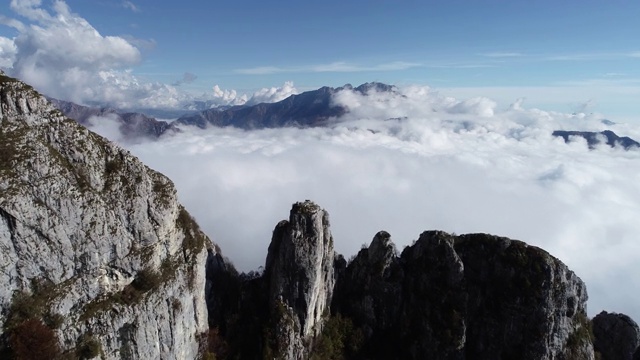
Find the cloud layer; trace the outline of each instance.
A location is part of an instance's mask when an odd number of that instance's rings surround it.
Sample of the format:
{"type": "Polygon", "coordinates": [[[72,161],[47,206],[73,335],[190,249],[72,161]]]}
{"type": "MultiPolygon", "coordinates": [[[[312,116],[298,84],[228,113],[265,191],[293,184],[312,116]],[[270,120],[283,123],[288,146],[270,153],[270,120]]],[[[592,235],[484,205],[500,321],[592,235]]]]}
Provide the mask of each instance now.
{"type": "MultiPolygon", "coordinates": [[[[587,283],[590,296],[589,310],[592,315],[603,309],[626,313],[640,320],[640,308],[635,300],[640,295],[639,244],[636,237],[640,232],[640,178],[636,170],[640,152],[602,147],[589,151],[585,142],[579,139],[567,144],[550,134],[556,129],[605,130],[597,115],[574,115],[524,108],[520,100],[507,109],[498,109],[493,101],[483,98],[462,101],[442,96],[425,87],[406,87],[393,94],[372,93],[367,97],[348,91],[338,94],[334,99],[352,111],[332,128],[245,131],[226,128],[201,130],[186,128],[184,132],[157,142],[128,146],[134,154],[175,181],[182,201],[212,238],[243,271],[263,265],[273,226],[287,216],[291,203],[311,198],[329,211],[337,250],[349,257],[381,229],[389,231],[399,248],[409,244],[425,229],[438,229],[459,233],[486,232],[519,239],[543,248],[561,259],[587,283]]],[[[612,125],[611,129],[621,134],[640,139],[640,127],[628,125],[612,125]]]]}

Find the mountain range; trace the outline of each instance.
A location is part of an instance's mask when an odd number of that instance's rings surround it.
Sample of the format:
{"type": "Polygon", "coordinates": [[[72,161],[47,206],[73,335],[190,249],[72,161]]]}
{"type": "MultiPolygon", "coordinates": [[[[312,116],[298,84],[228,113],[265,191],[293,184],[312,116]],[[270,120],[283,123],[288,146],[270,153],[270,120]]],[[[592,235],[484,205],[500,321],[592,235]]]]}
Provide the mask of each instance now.
{"type": "MultiPolygon", "coordinates": [[[[122,111],[110,108],[84,106],[65,101],[49,98],[52,104],[67,116],[86,126],[93,126],[92,120],[98,121],[102,117],[110,118],[119,124],[119,130],[122,138],[129,141],[144,139],[157,139],[163,135],[180,131],[180,126],[194,126],[203,129],[207,127],[232,127],[248,130],[289,127],[329,127],[339,123],[340,117],[350,112],[347,107],[335,103],[333,98],[336,93],[347,89],[366,96],[372,92],[383,93],[397,93],[397,87],[377,82],[363,84],[355,88],[349,84],[337,88],[325,87],[295,95],[274,103],[262,103],[248,106],[242,105],[208,109],[196,112],[190,111],[180,116],[173,122],[158,120],[142,113],[122,111]]],[[[613,147],[619,147],[628,150],[640,148],[640,143],[628,137],[621,137],[609,129],[601,132],[570,130],[555,130],[551,135],[561,138],[567,143],[576,138],[586,139],[589,149],[594,149],[600,143],[613,147]]],[[[606,125],[615,125],[611,121],[603,119],[602,123],[606,125]]]]}

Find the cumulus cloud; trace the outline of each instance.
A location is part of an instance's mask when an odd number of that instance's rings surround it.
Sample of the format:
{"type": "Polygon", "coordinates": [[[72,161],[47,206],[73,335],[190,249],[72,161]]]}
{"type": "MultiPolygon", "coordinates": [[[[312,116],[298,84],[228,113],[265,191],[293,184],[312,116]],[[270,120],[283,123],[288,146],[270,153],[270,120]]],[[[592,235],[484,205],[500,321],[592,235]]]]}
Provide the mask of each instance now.
{"type": "Polygon", "coordinates": [[[240,94],[235,90],[223,89],[216,85],[213,88],[212,94],[206,94],[202,97],[209,103],[211,108],[214,108],[224,106],[247,105],[253,105],[261,103],[270,103],[280,101],[292,95],[299,93],[292,81],[287,81],[280,87],[263,88],[255,92],[250,97],[246,94],[240,94]]]}
{"type": "MultiPolygon", "coordinates": [[[[0,16],[0,23],[18,29],[18,35],[12,39],[0,36],[0,67],[6,69],[7,73],[35,86],[38,90],[49,96],[88,105],[99,104],[124,109],[178,109],[187,108],[196,101],[204,102],[212,107],[279,101],[298,92],[290,81],[280,87],[264,88],[251,95],[239,94],[234,90],[224,90],[216,85],[211,93],[198,97],[179,89],[180,85],[188,84],[198,79],[195,74],[185,72],[181,79],[170,85],[146,80],[134,75],[131,69],[142,60],[139,48],[149,48],[155,46],[155,41],[136,39],[129,36],[106,36],[101,34],[84,19],[71,11],[64,1],[55,1],[49,10],[42,5],[40,0],[12,0],[10,9],[29,21],[28,25],[7,16],[0,16]]],[[[132,10],[137,9],[133,3],[126,1],[121,4],[132,10]]]]}
{"type": "Polygon", "coordinates": [[[15,60],[16,52],[17,54],[17,49],[13,41],[8,38],[0,37],[0,68],[10,68],[15,60]]]}
{"type": "Polygon", "coordinates": [[[160,83],[144,81],[133,75],[130,69],[141,61],[141,53],[136,45],[152,46],[153,41],[134,40],[130,38],[102,35],[82,17],[72,12],[64,1],[55,1],[50,8],[45,8],[39,0],[12,0],[11,9],[19,16],[27,20],[26,25],[16,18],[0,17],[0,23],[18,29],[18,35],[11,39],[0,36],[0,66],[4,67],[7,73],[31,84],[46,95],[83,104],[99,103],[121,108],[133,108],[152,107],[156,108],[179,107],[193,98],[188,94],[179,92],[175,87],[160,83]]]}
{"type": "MultiPolygon", "coordinates": [[[[519,239],[543,248],[561,259],[587,283],[590,297],[589,309],[591,316],[603,309],[627,313],[639,320],[640,308],[635,300],[640,294],[640,271],[637,267],[640,251],[637,235],[640,231],[640,184],[635,165],[640,159],[640,153],[602,146],[590,151],[584,141],[565,142],[550,135],[555,129],[605,130],[597,115],[559,113],[525,108],[521,99],[507,109],[499,109],[488,99],[462,100],[442,96],[427,87],[407,87],[392,93],[372,93],[365,97],[352,92],[339,93],[334,100],[350,107],[351,111],[331,128],[244,130],[225,128],[197,130],[186,127],[183,132],[157,142],[129,146],[130,150],[148,164],[172,178],[178,187],[179,197],[211,237],[242,270],[254,269],[263,264],[273,228],[278,221],[287,217],[291,203],[311,198],[329,211],[337,250],[348,258],[381,229],[389,231],[399,248],[409,244],[425,229],[440,229],[455,233],[486,232],[519,239]]],[[[640,127],[622,124],[609,127],[622,135],[640,138],[640,127]]]]}
{"type": "Polygon", "coordinates": [[[292,95],[299,94],[298,90],[294,86],[293,82],[289,81],[284,83],[283,87],[278,87],[264,88],[255,92],[249,99],[246,104],[248,105],[252,105],[260,103],[270,103],[277,102],[283,100],[292,95]]]}

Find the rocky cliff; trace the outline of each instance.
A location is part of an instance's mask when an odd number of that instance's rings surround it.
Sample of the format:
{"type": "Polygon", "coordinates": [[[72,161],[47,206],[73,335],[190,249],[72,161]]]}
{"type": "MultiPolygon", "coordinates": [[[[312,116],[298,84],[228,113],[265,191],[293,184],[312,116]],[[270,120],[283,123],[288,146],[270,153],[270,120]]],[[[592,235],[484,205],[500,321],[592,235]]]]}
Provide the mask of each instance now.
{"type": "MultiPolygon", "coordinates": [[[[594,336],[586,311],[587,291],[584,283],[560,261],[543,250],[516,240],[484,234],[454,235],[439,231],[424,231],[415,243],[398,254],[389,233],[382,231],[350,261],[334,254],[327,213],[312,202],[294,203],[288,220],[278,224],[274,231],[263,274],[256,273],[231,276],[226,263],[220,258],[210,263],[216,268],[209,273],[212,283],[232,284],[233,292],[210,292],[210,322],[227,356],[243,358],[328,359],[595,359],[594,336]]],[[[635,343],[629,345],[629,351],[637,349],[635,343]]],[[[604,331],[610,336],[618,335],[604,331]]]]}
{"type": "Polygon", "coordinates": [[[286,359],[303,359],[314,340],[321,332],[332,297],[334,285],[334,258],[333,239],[329,229],[329,214],[311,201],[295,203],[291,211],[289,221],[281,221],[274,231],[267,257],[265,269],[265,279],[268,289],[270,315],[275,321],[275,326],[272,330],[276,341],[275,350],[286,359]]]}
{"type": "Polygon", "coordinates": [[[561,262],[542,250],[519,241],[482,234],[455,236],[440,231],[430,231],[422,233],[416,242],[397,255],[388,234],[384,232],[377,234],[369,247],[362,250],[346,267],[338,282],[333,312],[351,320],[363,331],[364,341],[361,352],[365,357],[382,355],[389,359],[590,359],[594,357],[589,331],[589,321],[586,314],[586,288],[583,282],[561,262]]]}
{"type": "Polygon", "coordinates": [[[47,348],[49,358],[55,353],[65,353],[68,357],[116,359],[187,359],[197,357],[200,335],[207,330],[207,311],[204,296],[207,246],[212,254],[216,251],[183,207],[177,202],[175,188],[169,179],[145,166],[133,156],[64,116],[29,86],[2,74],[0,78],[0,323],[2,329],[2,355],[46,357],[28,352],[47,348]]]}

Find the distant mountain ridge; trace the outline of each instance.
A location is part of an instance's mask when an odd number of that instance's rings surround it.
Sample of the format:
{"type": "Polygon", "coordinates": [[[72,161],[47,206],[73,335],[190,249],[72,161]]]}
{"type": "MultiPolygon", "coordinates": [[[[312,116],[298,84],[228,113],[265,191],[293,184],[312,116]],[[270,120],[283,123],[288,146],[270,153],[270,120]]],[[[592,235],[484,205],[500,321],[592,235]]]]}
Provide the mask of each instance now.
{"type": "Polygon", "coordinates": [[[176,122],[180,124],[197,126],[203,128],[210,126],[224,127],[231,126],[243,129],[254,129],[288,127],[316,127],[330,125],[331,119],[340,117],[349,111],[346,107],[334,104],[332,100],[333,95],[342,90],[352,90],[364,95],[372,91],[381,92],[391,92],[396,90],[395,86],[375,82],[363,84],[355,88],[348,84],[339,88],[325,87],[291,96],[281,101],[274,103],[263,103],[251,106],[235,106],[225,110],[211,109],[194,114],[182,116],[176,122]]]}
{"type": "Polygon", "coordinates": [[[106,107],[90,107],[76,104],[72,102],[60,100],[52,98],[48,98],[52,105],[58,109],[66,116],[75,120],[79,123],[87,127],[91,127],[90,119],[93,117],[113,117],[120,125],[119,129],[124,138],[130,140],[136,138],[157,138],[167,132],[172,132],[179,131],[175,126],[165,121],[157,120],[142,113],[130,112],[119,112],[118,110],[106,107]]]}
{"type": "Polygon", "coordinates": [[[571,141],[571,137],[581,137],[585,139],[590,149],[594,149],[599,144],[603,143],[603,142],[611,147],[619,146],[627,150],[640,148],[640,143],[628,137],[621,137],[614,133],[613,131],[607,130],[600,132],[578,131],[571,131],[557,130],[552,133],[553,136],[560,137],[567,143],[571,141]]]}
{"type": "MultiPolygon", "coordinates": [[[[93,117],[112,117],[120,124],[119,129],[124,139],[130,140],[140,138],[156,139],[165,134],[180,131],[179,126],[195,126],[202,129],[212,126],[217,127],[233,127],[246,130],[292,127],[304,128],[311,127],[327,127],[339,122],[339,118],[349,112],[348,107],[334,103],[333,96],[341,91],[350,90],[365,96],[372,92],[383,93],[398,93],[395,86],[377,82],[369,82],[354,88],[350,83],[338,88],[326,87],[301,93],[273,103],[262,103],[254,105],[241,105],[219,108],[214,108],[182,115],[173,123],[156,119],[139,112],[130,112],[104,107],[88,107],[65,101],[49,98],[52,104],[67,116],[88,127],[94,125],[89,120],[93,117]]],[[[625,136],[619,136],[609,129],[601,132],[568,130],[555,130],[551,135],[563,138],[568,144],[574,136],[586,139],[589,149],[594,149],[601,142],[613,147],[619,146],[625,150],[640,149],[640,142],[625,136]]],[[[601,122],[606,125],[616,125],[608,119],[601,122]]]]}

